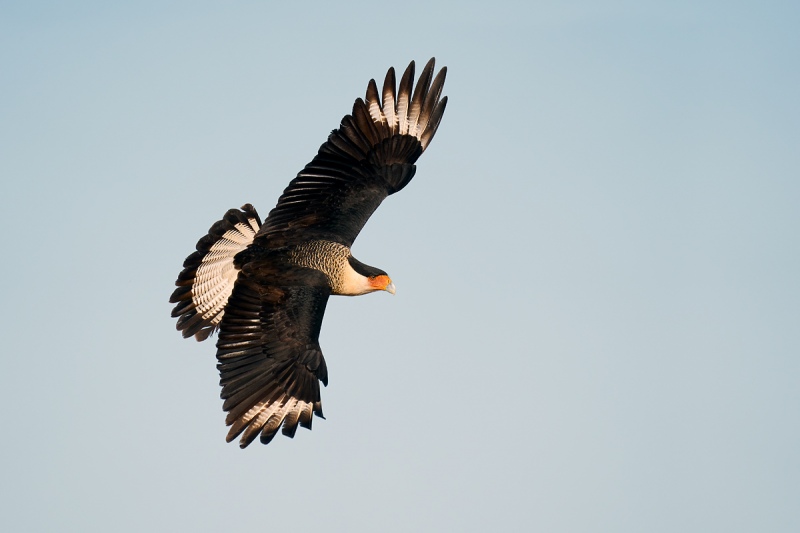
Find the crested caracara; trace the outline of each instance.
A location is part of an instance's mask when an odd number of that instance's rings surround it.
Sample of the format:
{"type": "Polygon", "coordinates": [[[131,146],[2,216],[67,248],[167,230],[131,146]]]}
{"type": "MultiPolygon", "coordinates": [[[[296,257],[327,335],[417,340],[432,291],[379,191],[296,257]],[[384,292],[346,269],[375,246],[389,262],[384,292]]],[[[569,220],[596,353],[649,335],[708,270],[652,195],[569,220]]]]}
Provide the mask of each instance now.
{"type": "Polygon", "coordinates": [[[327,385],[327,368],[317,339],[329,295],[359,295],[381,290],[394,293],[395,287],[385,271],[362,263],[351,255],[350,247],[373,212],[387,196],[402,190],[415,175],[415,163],[435,135],[448,100],[441,96],[446,68],[433,77],[434,59],[429,60],[414,87],[414,61],[409,64],[397,87],[393,68],[389,69],[380,94],[374,79],[369,82],[364,100],[359,98],[310,163],[289,184],[263,223],[252,204],[228,211],[196,244],[196,251],[186,259],[169,302],[176,304],[172,313],[183,336],[204,340],[218,329],[217,356],[229,442],[241,434],[240,445],[243,449],[258,436],[263,444],[269,443],[281,427],[284,434],[293,438],[298,425],[311,429],[313,415],[322,416],[319,382],[327,385]]]}

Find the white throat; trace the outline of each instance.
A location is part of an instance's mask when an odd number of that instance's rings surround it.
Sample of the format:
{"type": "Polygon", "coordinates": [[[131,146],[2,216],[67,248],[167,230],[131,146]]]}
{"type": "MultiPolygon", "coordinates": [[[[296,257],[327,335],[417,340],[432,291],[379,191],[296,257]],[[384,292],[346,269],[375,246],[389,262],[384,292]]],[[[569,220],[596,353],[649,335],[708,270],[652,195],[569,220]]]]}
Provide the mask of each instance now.
{"type": "Polygon", "coordinates": [[[340,289],[333,294],[352,296],[362,295],[376,290],[370,283],[369,278],[360,274],[353,269],[351,265],[347,263],[343,272],[342,283],[340,289]]]}

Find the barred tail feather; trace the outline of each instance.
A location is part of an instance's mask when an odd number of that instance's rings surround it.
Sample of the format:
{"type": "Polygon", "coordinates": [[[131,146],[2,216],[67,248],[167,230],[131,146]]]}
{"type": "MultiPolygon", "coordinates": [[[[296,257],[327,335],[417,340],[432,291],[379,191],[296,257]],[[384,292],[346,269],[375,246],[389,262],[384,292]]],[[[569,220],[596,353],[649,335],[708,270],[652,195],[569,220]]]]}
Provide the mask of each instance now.
{"type": "Polygon", "coordinates": [[[246,204],[240,209],[230,209],[222,219],[211,226],[207,235],[198,241],[195,252],[186,259],[176,282],[177,287],[171,296],[169,302],[177,304],[172,311],[172,317],[178,317],[176,328],[187,338],[193,336],[199,341],[206,340],[218,327],[224,314],[224,310],[239,272],[233,262],[234,256],[251,244],[261,225],[260,217],[252,205],[246,204]]]}

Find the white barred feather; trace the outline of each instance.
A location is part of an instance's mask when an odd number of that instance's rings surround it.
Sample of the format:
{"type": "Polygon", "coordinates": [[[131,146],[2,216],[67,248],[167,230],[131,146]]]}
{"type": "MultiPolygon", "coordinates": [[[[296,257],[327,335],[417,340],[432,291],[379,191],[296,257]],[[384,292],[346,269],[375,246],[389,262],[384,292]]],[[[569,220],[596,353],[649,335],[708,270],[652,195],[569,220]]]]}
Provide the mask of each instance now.
{"type": "Polygon", "coordinates": [[[387,125],[392,131],[413,136],[420,140],[424,152],[438,126],[439,120],[430,120],[436,116],[440,119],[448,98],[440,98],[447,67],[441,69],[434,79],[432,75],[436,60],[432,58],[425,66],[412,95],[411,90],[414,85],[414,62],[412,61],[402,76],[399,88],[395,89],[395,77],[394,68],[388,71],[384,84],[381,104],[375,80],[370,80],[366,93],[365,102],[371,119],[378,125],[387,125]]]}
{"type": "Polygon", "coordinates": [[[253,218],[248,218],[248,224],[237,223],[234,228],[224,233],[222,237],[214,244],[203,258],[196,275],[192,288],[192,299],[196,309],[202,320],[216,326],[220,323],[224,315],[224,308],[231,294],[238,272],[233,263],[233,259],[235,255],[246,248],[253,240],[259,228],[257,220],[253,218]]]}

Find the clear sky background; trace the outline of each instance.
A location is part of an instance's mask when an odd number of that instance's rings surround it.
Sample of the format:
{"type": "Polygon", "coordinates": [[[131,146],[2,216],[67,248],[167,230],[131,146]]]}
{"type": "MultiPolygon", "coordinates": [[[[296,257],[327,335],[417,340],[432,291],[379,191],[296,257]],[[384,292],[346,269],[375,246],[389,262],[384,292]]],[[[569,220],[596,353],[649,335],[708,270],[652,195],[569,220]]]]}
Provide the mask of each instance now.
{"type": "Polygon", "coordinates": [[[797,532],[800,528],[800,6],[797,2],[636,1],[564,2],[0,2],[0,216],[4,233],[2,326],[0,531],[290,531],[797,532]],[[198,238],[228,209],[251,201],[265,216],[289,180],[306,164],[373,77],[432,56],[448,68],[448,111],[410,186],[379,208],[353,247],[358,259],[389,271],[398,293],[330,300],[321,336],[331,378],[322,398],[327,420],[315,419],[314,429],[243,450],[226,442],[213,343],[181,339],[169,314],[174,279],[198,238]]]}

